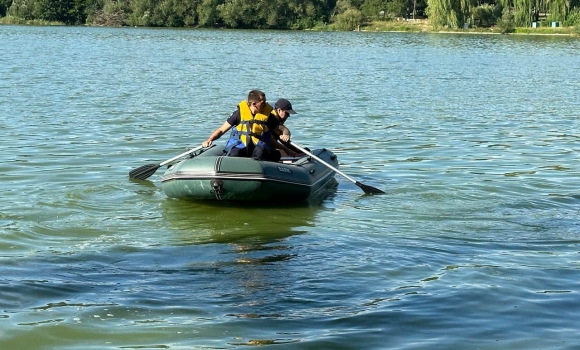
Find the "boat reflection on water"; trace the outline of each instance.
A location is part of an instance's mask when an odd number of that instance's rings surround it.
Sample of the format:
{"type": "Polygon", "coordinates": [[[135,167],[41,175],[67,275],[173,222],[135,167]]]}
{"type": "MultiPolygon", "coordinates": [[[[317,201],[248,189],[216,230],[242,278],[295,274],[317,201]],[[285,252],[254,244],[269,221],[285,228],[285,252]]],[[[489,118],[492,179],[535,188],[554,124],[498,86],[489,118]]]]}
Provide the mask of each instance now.
{"type": "Polygon", "coordinates": [[[260,204],[201,201],[193,202],[168,198],[162,204],[163,215],[168,223],[174,246],[164,249],[164,253],[171,257],[181,271],[184,265],[191,273],[187,279],[194,279],[190,291],[193,300],[211,300],[219,295],[220,314],[215,316],[221,326],[239,323],[240,318],[258,318],[283,317],[276,314],[271,314],[268,306],[278,302],[279,295],[288,295],[293,287],[296,277],[293,266],[300,265],[300,261],[303,257],[292,238],[310,232],[316,224],[318,215],[326,210],[323,202],[316,204],[309,203],[275,206],[260,204]],[[204,288],[200,289],[198,281],[203,281],[204,288]]]}
{"type": "Polygon", "coordinates": [[[296,203],[285,205],[281,197],[279,206],[268,203],[226,202],[212,201],[192,201],[168,199],[162,203],[163,215],[178,235],[181,244],[230,243],[242,243],[265,244],[275,242],[291,236],[304,233],[306,227],[314,226],[316,213],[323,208],[323,201],[331,200],[336,190],[337,181],[333,180],[326,189],[317,196],[304,203],[296,203]]]}

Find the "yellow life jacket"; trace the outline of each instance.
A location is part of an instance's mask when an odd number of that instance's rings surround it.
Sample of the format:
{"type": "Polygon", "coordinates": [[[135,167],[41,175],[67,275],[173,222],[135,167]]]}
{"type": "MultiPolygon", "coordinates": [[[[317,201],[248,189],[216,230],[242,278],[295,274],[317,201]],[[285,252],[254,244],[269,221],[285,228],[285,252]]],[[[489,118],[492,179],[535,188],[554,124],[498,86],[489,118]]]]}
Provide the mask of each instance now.
{"type": "MultiPolygon", "coordinates": [[[[240,112],[241,122],[236,127],[240,135],[240,139],[247,148],[250,138],[254,145],[258,145],[258,142],[262,139],[262,135],[268,131],[267,123],[269,116],[273,109],[271,105],[267,104],[262,108],[262,112],[257,113],[256,115],[252,115],[251,111],[246,100],[242,101],[238,105],[240,112]]],[[[262,140],[265,142],[269,142],[269,140],[262,140]]]]}

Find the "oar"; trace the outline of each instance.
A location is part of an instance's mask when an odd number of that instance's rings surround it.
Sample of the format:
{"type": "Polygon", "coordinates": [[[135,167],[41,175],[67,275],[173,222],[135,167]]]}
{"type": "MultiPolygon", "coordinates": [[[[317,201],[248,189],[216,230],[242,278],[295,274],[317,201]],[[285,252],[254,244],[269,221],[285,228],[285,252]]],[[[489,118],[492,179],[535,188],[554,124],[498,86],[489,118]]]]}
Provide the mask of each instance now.
{"type": "Polygon", "coordinates": [[[203,146],[199,146],[172,158],[168,160],[162,162],[158,164],[148,164],[135,169],[129,172],[129,177],[138,179],[142,180],[146,179],[155,173],[162,166],[187,155],[204,148],[203,146]]]}
{"type": "Polygon", "coordinates": [[[355,180],[324,161],[307,150],[294,142],[288,141],[288,143],[292,145],[298,149],[302,152],[312,157],[321,163],[347,179],[355,184],[363,190],[367,194],[377,194],[386,193],[381,190],[371,186],[363,184],[355,180]]]}

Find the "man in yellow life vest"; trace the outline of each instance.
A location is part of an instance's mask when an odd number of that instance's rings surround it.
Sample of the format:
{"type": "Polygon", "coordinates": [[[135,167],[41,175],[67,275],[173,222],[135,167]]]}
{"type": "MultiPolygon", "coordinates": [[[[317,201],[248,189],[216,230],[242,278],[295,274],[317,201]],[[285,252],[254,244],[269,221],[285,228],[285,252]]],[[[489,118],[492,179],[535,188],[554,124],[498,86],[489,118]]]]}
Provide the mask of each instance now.
{"type": "Polygon", "coordinates": [[[273,149],[277,147],[273,144],[272,130],[278,128],[279,122],[272,114],[273,110],[272,106],[267,103],[265,94],[261,91],[257,90],[251,90],[248,95],[248,99],[239,103],[238,107],[222,125],[211,134],[207,140],[202,143],[202,146],[209,147],[216,140],[229,130],[233,128],[230,138],[226,145],[226,155],[236,157],[251,157],[261,160],[272,160],[273,149]]]}

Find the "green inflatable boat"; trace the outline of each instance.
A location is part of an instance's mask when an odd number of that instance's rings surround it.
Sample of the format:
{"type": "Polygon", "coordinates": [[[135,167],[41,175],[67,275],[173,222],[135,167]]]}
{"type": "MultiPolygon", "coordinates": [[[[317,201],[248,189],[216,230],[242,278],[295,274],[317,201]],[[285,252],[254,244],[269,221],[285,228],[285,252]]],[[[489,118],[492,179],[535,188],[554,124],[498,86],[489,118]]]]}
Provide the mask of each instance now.
{"type": "Polygon", "coordinates": [[[240,201],[273,202],[304,201],[315,198],[335,187],[337,183],[334,177],[335,171],[314,158],[319,158],[334,168],[338,168],[338,161],[336,155],[327,149],[317,149],[311,152],[315,157],[306,155],[298,158],[283,158],[278,162],[259,161],[251,158],[233,157],[226,157],[224,148],[216,146],[193,154],[190,158],[181,161],[169,167],[162,177],[162,188],[168,197],[195,200],[240,201]]]}

